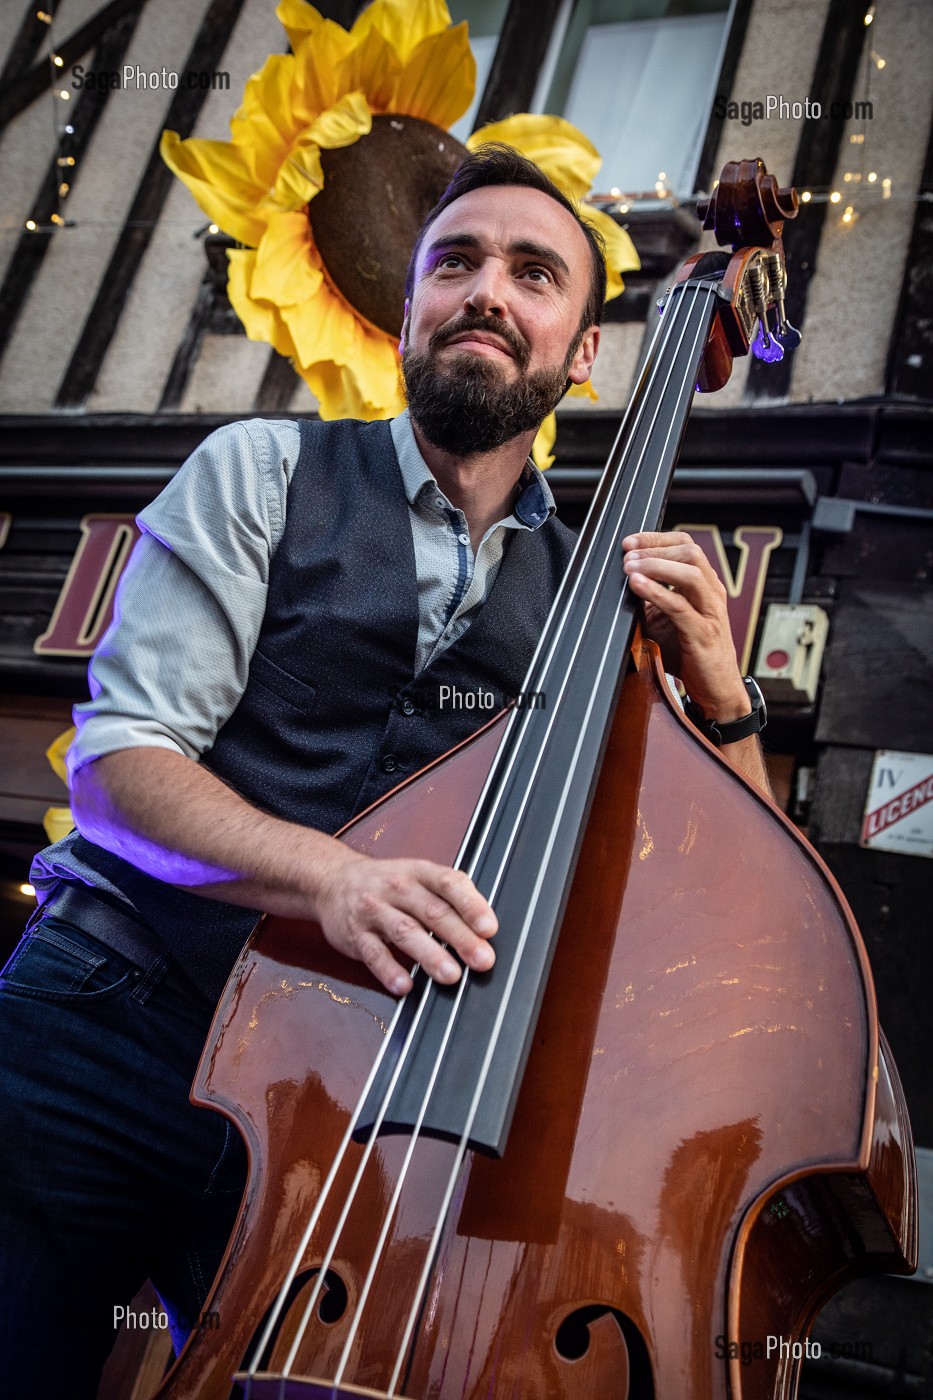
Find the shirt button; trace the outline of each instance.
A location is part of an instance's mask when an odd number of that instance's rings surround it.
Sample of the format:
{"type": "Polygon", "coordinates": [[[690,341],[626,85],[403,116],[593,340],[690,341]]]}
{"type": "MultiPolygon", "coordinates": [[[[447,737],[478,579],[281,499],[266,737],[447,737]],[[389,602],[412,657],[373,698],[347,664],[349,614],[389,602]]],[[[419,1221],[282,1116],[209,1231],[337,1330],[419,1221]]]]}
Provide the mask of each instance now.
{"type": "Polygon", "coordinates": [[[398,765],[397,757],[393,754],[388,754],[383,757],[382,764],[383,770],[387,773],[391,773],[395,771],[398,765]]]}
{"type": "Polygon", "coordinates": [[[469,535],[465,533],[461,533],[458,537],[459,542],[464,545],[470,544],[470,539],[469,535]]]}
{"type": "Polygon", "coordinates": [[[402,703],[402,712],[406,715],[410,715],[414,713],[415,707],[411,699],[406,697],[402,703]]]}
{"type": "Polygon", "coordinates": [[[443,497],[439,496],[435,498],[435,505],[439,508],[444,508],[446,503],[443,497]]]}

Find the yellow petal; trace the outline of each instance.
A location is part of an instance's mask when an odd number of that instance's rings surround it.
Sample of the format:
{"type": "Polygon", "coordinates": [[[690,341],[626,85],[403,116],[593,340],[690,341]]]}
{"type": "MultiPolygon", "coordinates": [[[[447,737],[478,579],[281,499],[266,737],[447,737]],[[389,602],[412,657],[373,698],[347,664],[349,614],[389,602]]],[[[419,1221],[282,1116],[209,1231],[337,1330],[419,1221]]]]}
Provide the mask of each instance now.
{"type": "Polygon", "coordinates": [[[265,232],[266,219],[257,207],[264,192],[256,183],[242,154],[233,143],[193,138],[183,141],[173,131],[163,131],[160,150],[167,165],[187,186],[204,212],[226,232],[238,241],[256,246],[265,232]]]}
{"type": "Polygon", "coordinates": [[[297,211],[303,209],[323,187],[324,177],[317,144],[302,145],[297,143],[284,159],[277,175],[273,191],[266,201],[267,206],[278,211],[297,211]]]}
{"type": "Polygon", "coordinates": [[[606,247],[607,283],[606,301],[620,294],[625,286],[620,272],[638,270],[641,265],[637,252],[627,231],[621,227],[606,213],[583,204],[578,210],[580,216],[596,228],[603,237],[606,247]]]}
{"type": "Polygon", "coordinates": [[[582,383],[571,385],[566,392],[566,396],[583,397],[595,402],[599,399],[599,395],[592,383],[592,379],[588,379],[582,383]]]}
{"type": "Polygon", "coordinates": [[[325,22],[323,16],[311,5],[304,0],[281,0],[275,11],[276,17],[285,29],[292,51],[296,51],[305,39],[316,34],[325,22]]]}
{"type": "Polygon", "coordinates": [[[268,229],[256,252],[249,284],[249,296],[280,306],[300,304],[315,296],[321,287],[323,274],[311,255],[311,233],[306,213],[278,213],[270,216],[268,229]]]}
{"type": "Polygon", "coordinates": [[[446,130],[467,110],[473,98],[476,78],[476,64],[469,46],[466,22],[453,28],[427,37],[414,50],[397,85],[395,95],[395,110],[433,123],[446,130]]]}
{"type": "Polygon", "coordinates": [[[552,412],[544,419],[532,445],[532,458],[540,470],[545,471],[550,467],[555,459],[552,451],[556,438],[556,415],[552,412]]]}
{"type": "Polygon", "coordinates": [[[513,146],[538,165],[561,190],[579,201],[589,192],[602,163],[598,151],[581,131],[561,117],[542,115],[520,114],[489,125],[472,134],[466,143],[471,150],[487,142],[494,141],[513,146]]]}
{"type": "Polygon", "coordinates": [[[276,10],[287,30],[295,58],[295,81],[300,92],[304,110],[311,116],[332,106],[344,92],[359,84],[342,82],[340,70],[342,63],[355,46],[349,33],[333,21],[324,19],[309,5],[282,5],[276,10]],[[283,13],[286,9],[290,11],[287,23],[283,13]]]}
{"type": "Polygon", "coordinates": [[[282,306],[281,317],[294,345],[298,362],[303,369],[324,360],[331,360],[340,365],[346,365],[352,357],[354,346],[354,327],[357,322],[354,314],[325,282],[316,295],[298,306],[282,306]]]}
{"type": "Polygon", "coordinates": [[[377,29],[370,29],[341,62],[338,77],[341,90],[363,90],[370,108],[376,112],[396,111],[395,96],[396,85],[402,72],[402,63],[393,46],[377,29]]]}
{"type": "Polygon", "coordinates": [[[59,734],[46,751],[46,757],[55,774],[67,785],[68,777],[65,759],[66,754],[76,734],[76,728],[72,726],[59,734]]]}
{"type": "Polygon", "coordinates": [[[46,810],[42,820],[43,827],[49,840],[53,844],[67,836],[74,829],[75,824],[70,807],[51,807],[46,810]]]}
{"type": "Polygon", "coordinates": [[[372,368],[379,382],[377,390],[362,382],[353,369],[323,362],[300,372],[319,402],[321,417],[325,419],[348,417],[369,420],[396,416],[405,406],[397,364],[393,365],[387,355],[384,361],[375,362],[372,368]]]}
{"type": "Polygon", "coordinates": [[[250,290],[257,254],[252,250],[228,250],[228,297],[248,336],[252,340],[269,344],[285,356],[290,357],[294,354],[294,346],[276,307],[270,303],[254,299],[250,290]]]}
{"type": "Polygon", "coordinates": [[[289,147],[314,115],[306,112],[295,78],[295,58],[290,55],[270,55],[261,70],[250,77],[245,87],[243,101],[231,121],[231,132],[234,142],[250,162],[254,178],[267,189],[274,183],[276,172],[289,147]]]}
{"type": "Polygon", "coordinates": [[[391,44],[404,64],[413,51],[424,38],[448,28],[452,22],[445,0],[374,0],[362,12],[353,25],[350,36],[355,40],[360,41],[371,28],[376,28],[391,44]]]}
{"type": "Polygon", "coordinates": [[[363,91],[354,91],[347,94],[337,103],[317,118],[309,128],[306,138],[322,148],[330,149],[348,146],[369,133],[372,126],[371,112],[363,91]]]}

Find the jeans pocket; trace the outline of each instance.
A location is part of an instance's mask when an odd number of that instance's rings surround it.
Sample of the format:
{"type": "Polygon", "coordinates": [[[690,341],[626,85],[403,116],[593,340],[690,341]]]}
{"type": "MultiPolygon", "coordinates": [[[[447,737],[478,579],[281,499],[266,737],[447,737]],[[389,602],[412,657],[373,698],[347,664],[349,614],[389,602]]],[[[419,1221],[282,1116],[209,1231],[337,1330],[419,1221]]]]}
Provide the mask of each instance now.
{"type": "Polygon", "coordinates": [[[135,984],[140,974],[133,966],[78,928],[50,915],[26,933],[0,973],[0,990],[50,1001],[73,1001],[91,998],[102,999],[117,993],[126,986],[135,984]]]}

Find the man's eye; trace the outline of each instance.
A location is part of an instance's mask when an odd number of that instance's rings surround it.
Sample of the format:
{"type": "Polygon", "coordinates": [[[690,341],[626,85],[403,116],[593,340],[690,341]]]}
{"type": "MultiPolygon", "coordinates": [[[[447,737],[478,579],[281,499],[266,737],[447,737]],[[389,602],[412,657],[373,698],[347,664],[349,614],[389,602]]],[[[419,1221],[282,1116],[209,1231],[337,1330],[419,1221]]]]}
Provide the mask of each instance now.
{"type": "Polygon", "coordinates": [[[437,267],[445,269],[462,266],[463,260],[460,255],[451,253],[445,255],[439,259],[437,267]]]}
{"type": "Polygon", "coordinates": [[[548,282],[551,280],[551,273],[545,268],[536,266],[526,269],[526,275],[535,281],[548,282]]]}

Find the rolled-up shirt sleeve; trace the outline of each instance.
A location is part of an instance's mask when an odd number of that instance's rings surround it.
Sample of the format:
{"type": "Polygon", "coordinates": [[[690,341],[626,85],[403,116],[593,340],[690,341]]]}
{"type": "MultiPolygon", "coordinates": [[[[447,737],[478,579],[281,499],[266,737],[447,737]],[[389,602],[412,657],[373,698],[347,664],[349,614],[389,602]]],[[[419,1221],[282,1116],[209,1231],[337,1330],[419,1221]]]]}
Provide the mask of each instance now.
{"type": "Polygon", "coordinates": [[[265,610],[271,560],[283,532],[288,483],[301,445],[297,423],[254,419],[219,428],[191,455],[159,497],[140,514],[137,522],[142,532],[117,589],[113,622],[100,642],[89,667],[90,700],[74,707],[77,734],[66,758],[70,775],[92,760],[127,747],[167,747],[195,760],[208,749],[243,693],[265,610]]]}

